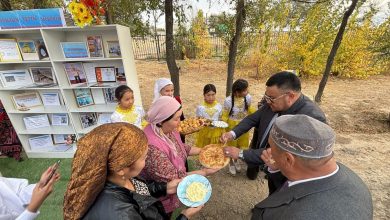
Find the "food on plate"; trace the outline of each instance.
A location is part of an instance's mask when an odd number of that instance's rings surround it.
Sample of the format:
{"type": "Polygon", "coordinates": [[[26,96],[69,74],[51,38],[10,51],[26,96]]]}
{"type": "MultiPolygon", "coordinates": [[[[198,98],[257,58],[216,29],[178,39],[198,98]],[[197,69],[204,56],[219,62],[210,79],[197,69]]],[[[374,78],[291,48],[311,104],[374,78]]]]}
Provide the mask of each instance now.
{"type": "Polygon", "coordinates": [[[188,134],[193,133],[198,131],[205,126],[208,126],[211,122],[208,120],[204,118],[188,118],[180,122],[180,124],[178,128],[178,131],[183,134],[188,134]]]}
{"type": "Polygon", "coordinates": [[[210,168],[220,168],[224,167],[229,163],[230,159],[230,158],[225,156],[224,154],[222,145],[218,144],[210,144],[201,149],[201,151],[199,155],[199,160],[201,164],[205,167],[210,168]]]}
{"type": "Polygon", "coordinates": [[[194,182],[190,184],[189,185],[186,190],[186,198],[192,202],[198,202],[203,200],[207,193],[207,189],[205,185],[202,183],[198,182],[194,182]]]}

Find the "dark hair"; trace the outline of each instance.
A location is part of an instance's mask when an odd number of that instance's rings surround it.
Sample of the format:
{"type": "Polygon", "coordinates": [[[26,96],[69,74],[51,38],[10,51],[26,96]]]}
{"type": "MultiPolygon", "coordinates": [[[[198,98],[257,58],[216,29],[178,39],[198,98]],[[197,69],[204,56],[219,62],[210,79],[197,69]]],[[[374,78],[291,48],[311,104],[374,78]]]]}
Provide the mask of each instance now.
{"type": "Polygon", "coordinates": [[[119,103],[120,101],[123,97],[126,92],[132,92],[133,94],[133,90],[129,87],[126,85],[122,85],[118,87],[115,90],[115,97],[119,103]]]}
{"type": "MultiPolygon", "coordinates": [[[[234,106],[234,96],[236,92],[241,92],[247,89],[249,85],[247,80],[243,79],[238,79],[233,83],[232,88],[232,97],[231,95],[232,102],[232,106],[229,113],[229,117],[233,113],[232,110],[234,106]]],[[[246,97],[244,97],[245,109],[246,110],[248,110],[249,107],[247,103],[246,97]]]]}
{"type": "Polygon", "coordinates": [[[162,124],[172,119],[175,114],[183,107],[181,105],[173,114],[161,122],[155,125],[158,127],[162,127],[162,124]]]}
{"type": "Polygon", "coordinates": [[[291,90],[299,92],[301,91],[301,84],[300,80],[294,73],[286,71],[281,71],[283,72],[279,72],[273,75],[267,80],[266,85],[268,87],[276,85],[279,88],[285,90],[291,90]]]}
{"type": "Polygon", "coordinates": [[[216,89],[215,85],[211,84],[208,84],[204,86],[203,91],[203,95],[207,94],[208,92],[212,91],[216,93],[216,89]]]}

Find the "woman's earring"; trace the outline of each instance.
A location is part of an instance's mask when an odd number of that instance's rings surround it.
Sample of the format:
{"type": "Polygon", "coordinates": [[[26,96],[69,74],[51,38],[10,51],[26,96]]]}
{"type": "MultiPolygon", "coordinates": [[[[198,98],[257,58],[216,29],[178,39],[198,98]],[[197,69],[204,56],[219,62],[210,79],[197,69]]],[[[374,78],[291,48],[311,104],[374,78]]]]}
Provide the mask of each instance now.
{"type": "Polygon", "coordinates": [[[122,180],[125,180],[126,179],[124,175],[122,176],[122,180]]]}

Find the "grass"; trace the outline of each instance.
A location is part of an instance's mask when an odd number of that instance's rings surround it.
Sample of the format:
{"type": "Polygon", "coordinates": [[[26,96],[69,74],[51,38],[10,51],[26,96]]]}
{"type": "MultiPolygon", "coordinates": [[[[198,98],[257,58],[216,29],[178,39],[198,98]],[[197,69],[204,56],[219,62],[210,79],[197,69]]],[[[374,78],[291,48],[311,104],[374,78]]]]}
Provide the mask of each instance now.
{"type": "MultiPolygon", "coordinates": [[[[50,166],[54,164],[58,159],[24,159],[23,161],[19,162],[11,158],[0,158],[0,171],[4,177],[23,178],[28,179],[30,184],[38,182],[43,171],[44,171],[50,166]]],[[[62,211],[64,194],[66,189],[67,184],[70,178],[71,163],[72,159],[61,159],[61,163],[59,169],[61,175],[61,179],[56,183],[53,191],[51,195],[47,198],[43,204],[40,209],[40,214],[37,219],[40,220],[56,220],[63,219],[62,211]]]]}
{"type": "MultiPolygon", "coordinates": [[[[0,158],[0,170],[1,174],[5,177],[21,178],[28,179],[30,184],[38,182],[43,171],[44,171],[50,166],[54,164],[58,159],[43,159],[39,158],[29,159],[24,159],[23,161],[19,162],[11,158],[0,158]]],[[[67,185],[70,178],[71,166],[72,159],[61,159],[61,164],[59,168],[59,171],[61,175],[61,179],[55,185],[55,187],[51,195],[47,198],[43,204],[40,209],[40,214],[37,219],[40,220],[56,220],[63,219],[63,214],[62,210],[63,204],[63,200],[67,185]]],[[[175,219],[180,213],[182,209],[177,209],[173,214],[172,219],[175,219]]],[[[193,170],[195,165],[193,161],[189,159],[189,169],[193,170]]]]}

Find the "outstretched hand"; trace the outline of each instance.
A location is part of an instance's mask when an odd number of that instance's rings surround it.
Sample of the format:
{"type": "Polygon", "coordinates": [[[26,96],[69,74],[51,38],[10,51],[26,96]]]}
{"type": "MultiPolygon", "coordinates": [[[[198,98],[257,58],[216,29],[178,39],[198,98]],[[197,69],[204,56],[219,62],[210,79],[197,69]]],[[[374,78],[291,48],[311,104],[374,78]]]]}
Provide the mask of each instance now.
{"type": "Polygon", "coordinates": [[[47,197],[50,195],[53,189],[54,184],[60,179],[60,174],[56,172],[51,178],[52,179],[48,180],[53,169],[52,165],[42,174],[39,182],[38,182],[33,190],[31,200],[27,208],[29,211],[34,213],[38,211],[39,208],[47,197]],[[47,182],[46,186],[43,184],[47,182]]]}

